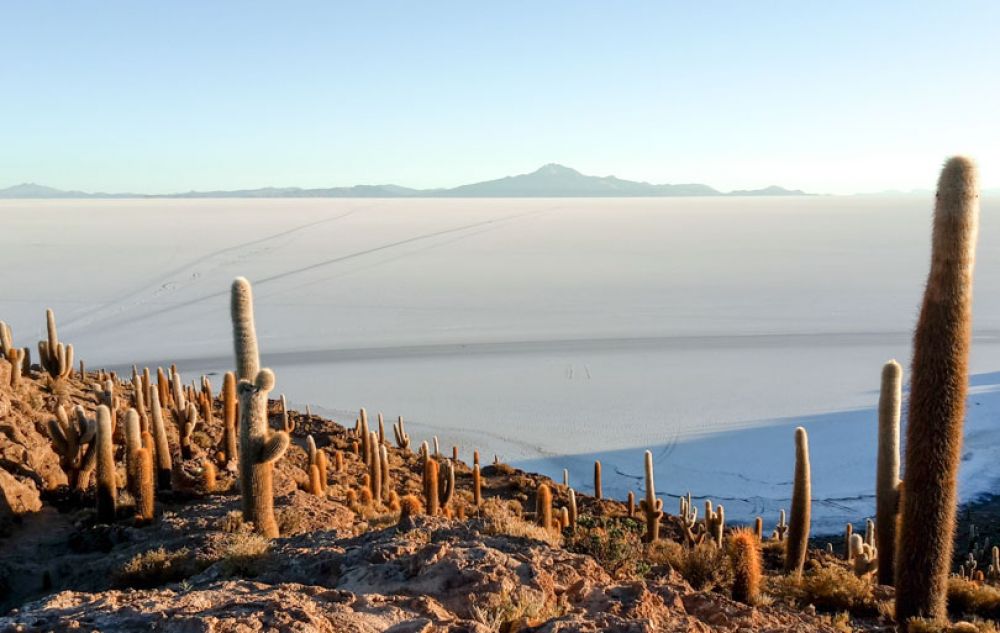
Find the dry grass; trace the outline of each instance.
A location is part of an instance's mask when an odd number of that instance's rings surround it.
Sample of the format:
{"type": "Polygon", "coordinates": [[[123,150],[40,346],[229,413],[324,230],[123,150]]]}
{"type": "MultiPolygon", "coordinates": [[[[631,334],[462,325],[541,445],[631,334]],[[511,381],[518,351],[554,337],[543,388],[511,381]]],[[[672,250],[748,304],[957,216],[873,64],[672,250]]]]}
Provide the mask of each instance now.
{"type": "Polygon", "coordinates": [[[992,622],[978,620],[954,623],[942,623],[931,620],[915,618],[910,620],[908,628],[908,633],[997,633],[999,628],[992,622]]]}
{"type": "Polygon", "coordinates": [[[846,611],[854,615],[875,615],[879,613],[879,605],[875,597],[872,584],[856,576],[850,571],[840,565],[829,565],[812,569],[799,578],[792,576],[779,576],[770,578],[768,592],[788,603],[804,605],[812,605],[821,611],[834,612],[846,611]]]}
{"type": "Polygon", "coordinates": [[[484,533],[492,535],[504,535],[519,538],[524,538],[542,541],[554,547],[560,546],[561,540],[561,535],[553,530],[546,529],[535,524],[524,520],[517,515],[511,505],[499,499],[491,498],[484,502],[482,509],[482,514],[484,521],[484,533]]]}
{"type": "Polygon", "coordinates": [[[972,615],[995,620],[1000,618],[1000,588],[957,577],[950,577],[948,587],[948,606],[949,612],[956,616],[972,615]]]}
{"type": "Polygon", "coordinates": [[[713,543],[704,542],[691,549],[671,540],[660,540],[648,547],[648,559],[652,565],[667,565],[682,575],[695,590],[709,590],[728,586],[731,580],[731,568],[724,548],[720,548],[713,543]]]}
{"type": "Polygon", "coordinates": [[[227,576],[252,577],[259,575],[267,558],[267,554],[270,548],[270,543],[267,538],[255,533],[237,533],[230,537],[223,555],[219,563],[221,567],[223,574],[227,576]]]}
{"type": "Polygon", "coordinates": [[[504,585],[500,593],[487,595],[474,600],[470,608],[472,619],[482,624],[492,632],[500,632],[510,630],[515,623],[524,621],[539,623],[562,614],[565,610],[553,605],[547,604],[543,593],[524,586],[517,587],[515,591],[504,585]]]}
{"type": "Polygon", "coordinates": [[[207,564],[196,560],[187,548],[170,552],[160,547],[136,555],[122,566],[114,575],[112,580],[115,586],[140,589],[155,587],[185,579],[200,572],[207,564]]]}

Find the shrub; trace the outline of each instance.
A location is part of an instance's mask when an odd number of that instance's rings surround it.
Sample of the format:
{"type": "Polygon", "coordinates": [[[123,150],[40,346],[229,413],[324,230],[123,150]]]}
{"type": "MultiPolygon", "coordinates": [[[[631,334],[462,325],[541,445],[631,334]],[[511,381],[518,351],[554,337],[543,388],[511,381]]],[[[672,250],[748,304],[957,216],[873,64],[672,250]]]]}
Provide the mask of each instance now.
{"type": "Polygon", "coordinates": [[[616,578],[630,578],[644,576],[649,570],[649,565],[644,555],[644,550],[640,535],[640,526],[634,519],[617,520],[608,518],[584,516],[579,518],[577,530],[568,540],[566,548],[572,551],[589,555],[611,575],[616,578]]]}
{"type": "Polygon", "coordinates": [[[484,525],[483,532],[492,535],[504,535],[519,538],[525,538],[542,541],[554,547],[559,547],[562,537],[556,532],[526,521],[516,514],[514,505],[492,497],[484,503],[482,510],[484,525]]]}
{"type": "Polygon", "coordinates": [[[114,586],[141,589],[155,587],[185,579],[202,571],[207,564],[196,560],[187,548],[170,552],[161,547],[135,555],[116,572],[112,579],[114,586]]]}
{"type": "Polygon", "coordinates": [[[1000,590],[996,587],[979,583],[959,577],[950,577],[948,585],[948,610],[953,616],[973,615],[991,619],[1000,618],[1000,590]]]}
{"type": "Polygon", "coordinates": [[[265,536],[255,533],[239,533],[231,536],[219,564],[224,575],[228,576],[251,577],[257,576],[261,571],[270,547],[270,542],[265,536]]]}

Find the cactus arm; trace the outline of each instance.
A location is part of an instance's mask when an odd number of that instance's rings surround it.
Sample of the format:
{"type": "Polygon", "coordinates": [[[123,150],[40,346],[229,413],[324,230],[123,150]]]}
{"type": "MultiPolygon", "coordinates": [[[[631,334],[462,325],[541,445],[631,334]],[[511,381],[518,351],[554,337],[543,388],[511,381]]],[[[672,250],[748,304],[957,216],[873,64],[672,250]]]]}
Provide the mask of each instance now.
{"type": "Polygon", "coordinates": [[[267,440],[262,443],[258,458],[256,463],[266,463],[273,462],[279,459],[283,456],[289,445],[290,441],[289,435],[283,431],[274,431],[267,440]]]}

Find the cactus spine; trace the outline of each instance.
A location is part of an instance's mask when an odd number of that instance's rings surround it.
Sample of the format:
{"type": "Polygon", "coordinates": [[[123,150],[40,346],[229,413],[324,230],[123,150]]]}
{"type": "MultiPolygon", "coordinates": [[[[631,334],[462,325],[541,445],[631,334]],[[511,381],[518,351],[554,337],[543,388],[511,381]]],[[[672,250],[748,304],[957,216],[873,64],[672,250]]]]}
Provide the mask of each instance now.
{"type": "MultiPolygon", "coordinates": [[[[660,520],[663,515],[663,507],[662,500],[656,498],[655,489],[652,452],[645,450],[644,459],[645,467],[646,489],[645,499],[640,502],[640,509],[645,513],[647,526],[646,537],[647,542],[652,543],[659,539],[659,532],[660,520]]],[[[633,514],[630,510],[630,516],[633,514]]]]}
{"type": "Polygon", "coordinates": [[[896,619],[902,630],[913,616],[940,620],[946,617],[947,580],[951,563],[956,509],[957,475],[960,458],[967,383],[972,310],[972,283],[979,208],[976,166],[968,158],[951,158],[941,171],[934,214],[931,266],[914,337],[906,448],[905,479],[896,555],[896,619]]]}
{"type": "Polygon", "coordinates": [[[110,409],[104,405],[98,405],[96,413],[96,475],[97,483],[96,494],[97,516],[98,521],[104,523],[111,523],[115,521],[117,492],[111,417],[110,409]]]}
{"type": "Polygon", "coordinates": [[[267,415],[268,393],[273,389],[275,380],[273,372],[268,369],[261,369],[253,383],[241,380],[238,386],[240,417],[240,446],[239,451],[240,481],[242,496],[242,510],[245,521],[253,522],[258,533],[270,538],[278,536],[279,532],[273,509],[273,463],[283,455],[289,444],[289,435],[283,431],[269,432],[267,415]]]}
{"type": "Polygon", "coordinates": [[[785,555],[785,572],[800,576],[806,560],[810,527],[811,501],[811,480],[807,431],[802,426],[795,429],[796,454],[790,523],[785,555]]]}
{"type": "Polygon", "coordinates": [[[760,541],[754,533],[747,529],[738,529],[733,534],[730,540],[729,554],[733,575],[732,598],[749,605],[755,604],[759,596],[763,565],[760,541]]]}
{"type": "Polygon", "coordinates": [[[881,560],[878,571],[879,584],[890,585],[894,583],[894,558],[895,534],[899,508],[899,478],[900,462],[899,451],[901,396],[901,367],[894,359],[884,365],[881,377],[881,386],[878,410],[878,435],[876,519],[877,530],[876,541],[881,560]]]}
{"type": "Polygon", "coordinates": [[[255,381],[260,369],[259,353],[254,321],[252,288],[249,281],[243,277],[238,277],[233,282],[231,288],[231,317],[233,328],[236,363],[236,376],[238,380],[255,381]]]}

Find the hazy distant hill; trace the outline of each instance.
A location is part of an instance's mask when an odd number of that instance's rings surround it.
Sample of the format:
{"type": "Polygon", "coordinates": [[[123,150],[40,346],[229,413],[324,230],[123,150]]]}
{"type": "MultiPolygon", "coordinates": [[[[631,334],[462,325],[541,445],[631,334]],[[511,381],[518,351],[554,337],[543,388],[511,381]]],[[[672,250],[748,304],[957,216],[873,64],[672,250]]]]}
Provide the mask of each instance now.
{"type": "Polygon", "coordinates": [[[507,177],[445,189],[419,190],[390,184],[308,189],[293,187],[281,188],[269,187],[249,190],[192,192],[150,195],[121,193],[116,194],[63,191],[31,183],[22,184],[0,190],[0,198],[261,198],[329,197],[334,198],[485,197],[668,197],[695,196],[769,196],[810,195],[798,190],[790,190],[775,186],[754,190],[744,190],[725,193],[703,184],[655,184],[620,179],[613,176],[600,177],[585,175],[573,169],[557,164],[548,164],[531,173],[507,177]]]}

